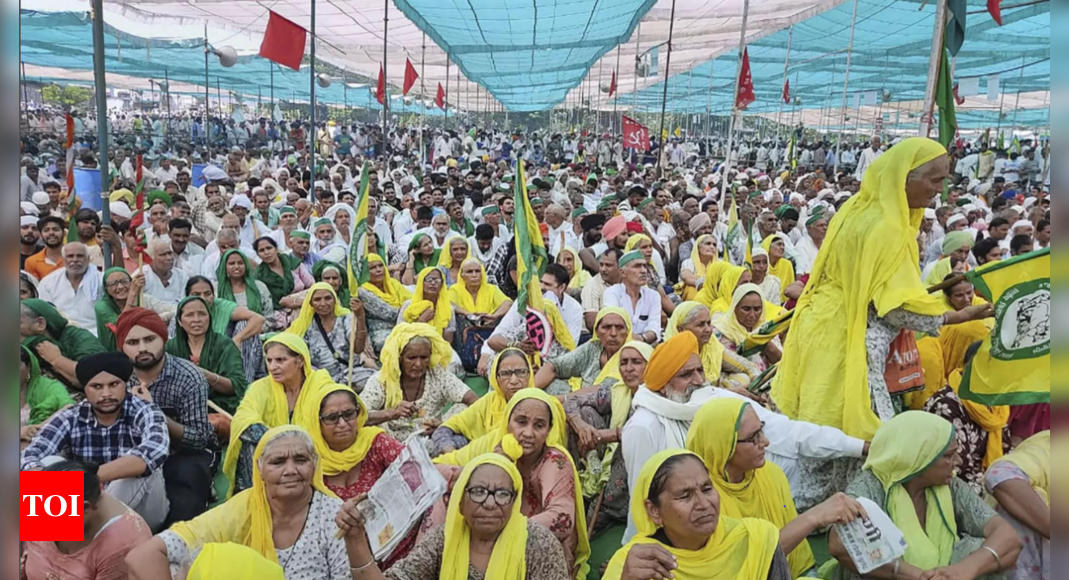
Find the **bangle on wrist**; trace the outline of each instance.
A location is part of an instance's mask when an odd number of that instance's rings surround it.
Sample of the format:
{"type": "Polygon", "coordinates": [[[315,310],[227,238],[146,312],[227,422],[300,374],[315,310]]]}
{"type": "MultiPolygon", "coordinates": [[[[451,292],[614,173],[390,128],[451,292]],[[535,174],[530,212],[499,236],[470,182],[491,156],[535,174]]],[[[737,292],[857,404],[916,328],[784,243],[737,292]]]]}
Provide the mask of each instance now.
{"type": "Polygon", "coordinates": [[[898,580],[900,568],[902,560],[900,559],[895,560],[894,567],[892,576],[892,580],[898,580]]]}
{"type": "Polygon", "coordinates": [[[1002,565],[1001,558],[997,552],[997,551],[990,547],[985,545],[981,547],[987,551],[995,558],[997,566],[996,572],[1002,569],[1002,565]]]}
{"type": "Polygon", "coordinates": [[[377,562],[372,558],[369,562],[361,566],[357,567],[350,566],[350,572],[362,572],[369,568],[377,562]]]}

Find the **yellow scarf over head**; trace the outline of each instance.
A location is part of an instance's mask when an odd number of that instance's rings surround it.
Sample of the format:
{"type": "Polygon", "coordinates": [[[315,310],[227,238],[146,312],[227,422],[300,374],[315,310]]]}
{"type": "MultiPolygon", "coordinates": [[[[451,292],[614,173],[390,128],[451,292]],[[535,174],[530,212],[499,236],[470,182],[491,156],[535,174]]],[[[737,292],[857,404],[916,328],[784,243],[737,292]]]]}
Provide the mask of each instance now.
{"type": "Polygon", "coordinates": [[[412,340],[420,338],[430,341],[431,353],[428,370],[433,368],[444,369],[450,363],[453,353],[451,346],[442,337],[440,332],[433,326],[423,323],[403,323],[394,327],[384,344],[380,357],[381,368],[378,374],[378,379],[385,392],[385,409],[394,409],[403,402],[403,394],[401,386],[401,363],[402,353],[412,340]]]}
{"type": "Polygon", "coordinates": [[[450,270],[454,267],[454,264],[451,251],[454,244],[463,244],[467,252],[465,258],[461,260],[461,264],[471,256],[471,249],[467,239],[459,235],[453,235],[446,241],[439,258],[437,266],[450,270]]]}
{"type": "Polygon", "coordinates": [[[662,544],[652,537],[657,533],[658,527],[647,512],[645,502],[654,498],[649,497],[653,480],[664,463],[675,457],[688,456],[701,460],[692,453],[681,450],[666,450],[650,458],[640,472],[637,482],[637,489],[632,491],[631,510],[637,530],[635,537],[611,559],[603,580],[620,580],[627,557],[633,548],[640,545],[659,545],[672,555],[677,567],[671,572],[676,580],[765,580],[779,545],[779,530],[773,524],[757,519],[735,519],[722,512],[715,531],[701,551],[687,551],[662,544]]]}
{"type": "Polygon", "coordinates": [[[769,270],[768,274],[773,276],[780,280],[781,284],[781,301],[785,303],[787,299],[785,292],[788,287],[796,281],[796,276],[793,263],[785,257],[781,258],[776,264],[772,264],[771,257],[771,246],[777,239],[783,240],[786,245],[787,236],[782,233],[777,233],[764,239],[762,243],[762,248],[769,253],[769,270]]]}
{"type": "MultiPolygon", "coordinates": [[[[942,330],[938,339],[942,349],[944,369],[947,374],[946,382],[957,394],[964,376],[966,352],[970,346],[990,336],[991,331],[984,321],[971,321],[962,324],[945,326],[942,330]]],[[[988,434],[986,453],[982,465],[986,468],[1002,457],[1004,452],[1004,442],[1003,433],[1010,418],[1010,406],[997,406],[993,407],[961,399],[962,404],[970,418],[988,434]]]]}
{"type": "Polygon", "coordinates": [[[237,465],[242,445],[241,436],[251,426],[261,424],[270,429],[291,424],[301,425],[307,432],[318,428],[318,416],[319,402],[314,400],[318,392],[327,386],[335,384],[327,370],[313,370],[308,346],[301,337],[290,333],[280,333],[263,344],[265,353],[274,345],[283,345],[303,359],[304,382],[291,415],[284,385],[275,381],[270,375],[253,383],[246,392],[232,420],[230,442],[222,470],[232,484],[228,496],[233,495],[237,465]],[[302,422],[313,415],[316,420],[311,424],[302,422]]]}
{"type": "Polygon", "coordinates": [[[926,526],[921,526],[913,501],[903,485],[927,469],[942,457],[955,440],[955,429],[951,423],[933,414],[915,411],[909,411],[895,417],[881,426],[873,438],[868,459],[864,468],[872,473],[882,483],[886,496],[884,509],[904,535],[908,546],[904,560],[924,571],[949,566],[958,534],[950,485],[936,486],[925,490],[927,509],[926,526]]]}
{"type": "Polygon", "coordinates": [[[468,258],[461,264],[461,271],[470,265],[477,265],[481,271],[481,282],[478,290],[473,298],[463,279],[459,280],[449,288],[450,299],[455,306],[471,314],[494,314],[509,298],[497,287],[489,284],[485,268],[479,261],[473,258],[468,258]]]}
{"type": "Polygon", "coordinates": [[[471,442],[491,432],[504,422],[505,412],[508,403],[508,399],[497,378],[498,367],[503,359],[517,355],[527,363],[529,374],[528,388],[534,388],[534,373],[527,355],[521,350],[514,348],[507,348],[495,356],[488,374],[491,391],[486,395],[482,397],[472,406],[444,422],[443,426],[458,434],[462,435],[471,442]]]}
{"type": "Polygon", "coordinates": [[[495,543],[486,571],[486,578],[506,580],[524,580],[526,576],[526,552],[528,532],[528,519],[521,514],[523,487],[522,478],[514,463],[507,458],[495,453],[488,453],[475,458],[465,466],[454,486],[455,492],[451,494],[444,530],[444,547],[440,580],[467,580],[469,576],[470,556],[470,528],[461,512],[468,484],[475,470],[484,465],[492,465],[501,469],[511,478],[516,498],[512,505],[510,517],[495,543]]]}
{"type": "Polygon", "coordinates": [[[707,306],[713,314],[727,312],[730,308],[731,301],[735,291],[742,277],[747,271],[746,267],[727,264],[723,269],[719,278],[715,281],[716,289],[715,293],[705,291],[711,285],[708,277],[703,291],[699,293],[695,300],[707,306]],[[713,300],[706,302],[713,295],[717,296],[713,300]]]}
{"type": "Polygon", "coordinates": [[[720,260],[716,252],[707,264],[702,262],[699,250],[699,246],[707,239],[714,239],[712,235],[707,234],[699,236],[695,242],[691,251],[690,258],[693,264],[695,276],[700,279],[705,277],[708,266],[720,260]]]}
{"type": "Polygon", "coordinates": [[[312,398],[317,404],[308,406],[301,412],[310,413],[315,410],[314,416],[302,417],[301,424],[317,424],[316,428],[311,429],[310,433],[318,455],[323,472],[327,476],[333,476],[350,471],[364,460],[377,437],[386,432],[376,427],[365,427],[369,416],[366,405],[358,395],[349,387],[334,383],[323,388],[312,398]],[[356,424],[357,435],[355,440],[346,450],[336,451],[330,448],[323,435],[319,419],[323,401],[335,393],[347,393],[355,399],[359,413],[356,424]]]}
{"type": "Polygon", "coordinates": [[[647,241],[652,243],[652,241],[647,235],[643,234],[637,234],[630,237],[625,245],[625,253],[628,252],[633,251],[638,249],[638,247],[642,242],[647,241]]]}
{"type": "Polygon", "coordinates": [[[585,270],[577,252],[573,247],[566,246],[561,249],[561,254],[558,258],[558,263],[565,252],[571,255],[573,261],[572,269],[569,273],[571,278],[567,287],[575,289],[582,289],[592,278],[591,274],[585,270]]]}
{"type": "Polygon", "coordinates": [[[390,275],[388,267],[381,257],[376,254],[369,254],[368,259],[369,263],[374,262],[382,263],[384,268],[384,290],[370,282],[363,283],[360,287],[372,293],[393,308],[399,308],[403,305],[405,301],[412,298],[412,294],[399,282],[393,279],[390,275]]]}
{"type": "MultiPolygon", "coordinates": [[[[721,375],[725,348],[713,335],[705,346],[700,346],[700,355],[704,371],[707,379],[715,384],[721,375]]],[[[664,335],[664,341],[667,341],[675,336],[681,331],[680,327],[691,313],[697,308],[705,308],[708,312],[708,307],[696,301],[689,301],[682,303],[676,307],[667,325],[664,335]]]]}
{"type": "Polygon", "coordinates": [[[1003,461],[1013,464],[1027,475],[1034,490],[1050,506],[1050,489],[1051,467],[1050,456],[1051,432],[1047,430],[1036,434],[1022,443],[1011,453],[1002,458],[1003,461]]]}
{"type": "Polygon", "coordinates": [[[866,337],[870,304],[881,318],[899,307],[923,316],[941,316],[945,311],[939,299],[930,295],[921,281],[917,238],[924,213],[923,208],[910,209],[905,190],[908,173],[947,154],[939,143],[925,138],[909,138],[894,146],[868,168],[859,193],[848,200],[833,219],[806,288],[796,308],[791,327],[791,339],[787,341],[772,390],[773,399],[783,413],[793,419],[839,428],[850,436],[870,441],[881,422],[872,409],[868,377],[866,337]]]}
{"type": "Polygon", "coordinates": [[[187,575],[187,580],[285,580],[283,569],[277,563],[271,562],[250,548],[236,543],[211,543],[203,546],[200,553],[194,561],[187,575]]]}
{"type": "MultiPolygon", "coordinates": [[[[710,401],[697,412],[687,436],[687,449],[700,457],[709,469],[711,479],[721,496],[721,513],[730,518],[755,518],[771,522],[778,531],[798,517],[788,481],[782,469],[770,462],[761,468],[747,473],[742,482],[732,483],[726,468],[738,446],[738,430],[749,404],[745,401],[724,398],[710,401]]],[[[815,557],[806,539],[787,556],[793,577],[800,577],[815,565],[815,557]]]]}
{"type": "Polygon", "coordinates": [[[405,321],[409,323],[417,323],[420,317],[427,309],[434,308],[434,317],[430,323],[440,334],[447,328],[453,317],[453,311],[445,281],[445,276],[439,268],[429,268],[424,270],[418,275],[416,289],[411,302],[404,314],[405,321]],[[425,288],[427,276],[436,275],[441,278],[441,287],[434,303],[425,297],[425,288]]]}
{"type": "Polygon", "coordinates": [[[727,311],[717,314],[714,318],[714,326],[720,334],[732,341],[735,345],[740,345],[753,333],[757,332],[769,319],[769,311],[768,304],[764,299],[762,289],[754,283],[741,285],[734,291],[730,305],[727,311]],[[761,316],[753,330],[748,330],[740,323],[736,314],[736,310],[743,299],[751,294],[755,294],[761,298],[763,307],[761,316]]]}
{"type": "MultiPolygon", "coordinates": [[[[627,333],[623,343],[631,342],[632,336],[632,322],[626,311],[619,307],[603,307],[596,316],[594,327],[594,337],[591,341],[598,342],[597,333],[598,328],[606,316],[613,315],[620,317],[623,321],[627,329],[627,333]]],[[[618,383],[622,382],[619,369],[620,351],[618,350],[606,363],[597,377],[594,382],[594,386],[599,386],[607,379],[613,379],[618,383]]]]}
{"type": "Polygon", "coordinates": [[[351,314],[351,311],[346,308],[341,304],[333,287],[329,283],[319,282],[308,289],[298,316],[291,324],[285,332],[303,338],[314,322],[315,316],[315,310],[312,303],[314,295],[318,292],[324,291],[330,293],[334,300],[334,315],[338,318],[351,314]]]}
{"type": "MultiPolygon", "coordinates": [[[[267,497],[267,492],[259,466],[267,445],[273,440],[286,434],[299,433],[308,438],[307,430],[293,424],[271,428],[261,439],[253,457],[253,478],[252,487],[236,495],[225,503],[190,521],[176,524],[171,528],[186,544],[192,553],[205,544],[233,542],[249,547],[272,563],[278,563],[273,537],[273,526],[271,510],[267,497]]],[[[326,486],[323,479],[323,465],[318,461],[311,485],[314,491],[332,497],[337,497],[326,486]]]]}

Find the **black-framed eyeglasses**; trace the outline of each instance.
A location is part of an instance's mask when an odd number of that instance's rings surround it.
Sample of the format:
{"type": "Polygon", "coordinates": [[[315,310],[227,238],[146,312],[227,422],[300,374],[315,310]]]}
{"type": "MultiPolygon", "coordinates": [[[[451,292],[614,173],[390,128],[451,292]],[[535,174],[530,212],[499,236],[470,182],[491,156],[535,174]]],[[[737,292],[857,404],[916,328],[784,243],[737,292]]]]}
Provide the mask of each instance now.
{"type": "Polygon", "coordinates": [[[131,286],[131,280],[125,279],[121,279],[113,281],[106,283],[106,287],[111,288],[129,286],[131,286]]]}
{"type": "Polygon", "coordinates": [[[341,412],[322,416],[321,415],[320,420],[324,425],[335,426],[343,421],[351,424],[355,422],[360,413],[359,409],[352,409],[341,412]]]}
{"type": "Polygon", "coordinates": [[[507,380],[514,377],[521,380],[526,380],[530,375],[530,370],[525,368],[509,370],[498,370],[497,377],[499,380],[507,380]]]}
{"type": "Polygon", "coordinates": [[[739,439],[737,442],[738,445],[746,444],[751,445],[756,445],[758,441],[759,441],[765,438],[764,431],[766,424],[765,422],[761,422],[761,427],[754,435],[746,439],[739,439]]]}
{"type": "Polygon", "coordinates": [[[492,496],[496,505],[504,507],[512,504],[515,500],[517,495],[515,491],[509,489],[501,488],[494,490],[490,490],[484,487],[471,487],[465,490],[468,498],[474,503],[480,505],[484,505],[489,499],[492,496]]]}

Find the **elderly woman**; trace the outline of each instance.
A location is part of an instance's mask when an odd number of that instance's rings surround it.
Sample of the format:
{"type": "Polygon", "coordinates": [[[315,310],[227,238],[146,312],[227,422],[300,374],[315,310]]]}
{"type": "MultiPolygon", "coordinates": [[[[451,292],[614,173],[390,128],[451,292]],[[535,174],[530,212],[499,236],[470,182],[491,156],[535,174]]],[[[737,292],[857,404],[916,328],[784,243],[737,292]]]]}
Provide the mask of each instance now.
{"type": "Polygon", "coordinates": [[[151,539],[151,530],[143,518],[116,498],[106,493],[98,475],[96,466],[66,461],[48,467],[50,472],[79,472],[83,474],[84,541],[45,541],[25,543],[25,557],[21,564],[19,578],[26,580],[52,580],[60,578],[72,580],[105,580],[125,578],[125,570],[122,563],[130,551],[151,539]]]}
{"type": "Polygon", "coordinates": [[[429,235],[422,233],[417,233],[411,240],[408,247],[408,261],[401,281],[407,285],[415,284],[417,277],[423,270],[437,266],[440,258],[441,250],[436,248],[433,239],[429,235]]]}
{"type": "Polygon", "coordinates": [[[748,389],[749,384],[761,374],[758,367],[746,359],[726,349],[715,332],[709,308],[697,302],[690,301],[679,304],[669,321],[665,333],[665,341],[686,330],[693,333],[698,340],[701,360],[707,383],[730,390],[740,395],[753,398],[748,389]]]}
{"type": "Polygon", "coordinates": [[[592,278],[591,274],[585,270],[576,250],[569,246],[564,246],[557,257],[557,263],[564,267],[570,277],[569,285],[567,290],[574,298],[579,299],[583,288],[592,278]]]}
{"type": "MultiPolygon", "coordinates": [[[[324,260],[320,260],[314,265],[312,273],[315,282],[323,282],[328,284],[333,288],[338,299],[343,304],[351,304],[352,299],[348,285],[347,275],[347,270],[344,266],[324,260]]],[[[302,305],[304,298],[302,295],[302,305]]]]}
{"type": "Polygon", "coordinates": [[[681,450],[667,450],[654,455],[642,468],[631,505],[639,533],[612,558],[604,575],[604,580],[647,580],[651,578],[677,578],[683,580],[728,577],[738,580],[790,580],[794,578],[780,545],[781,540],[773,524],[759,519],[739,519],[722,511],[721,499],[711,478],[712,472],[697,455],[681,450]]]}
{"type": "Polygon", "coordinates": [[[234,303],[264,317],[266,324],[266,330],[279,330],[284,327],[279,324],[274,315],[274,304],[270,293],[266,285],[257,279],[247,257],[239,249],[225,251],[221,257],[217,273],[218,287],[218,296],[234,303]]]}
{"type": "Polygon", "coordinates": [[[78,385],[76,370],[76,364],[86,357],[107,351],[89,331],[71,324],[52,304],[39,299],[27,299],[20,302],[19,331],[22,345],[39,358],[43,370],[54,377],[62,380],[72,386],[78,385]]]}
{"type": "Polygon", "coordinates": [[[350,580],[351,568],[357,564],[354,550],[336,535],[338,528],[334,521],[343,503],[323,484],[323,466],[309,434],[298,426],[282,426],[266,432],[256,448],[254,459],[255,470],[252,487],[224,504],[189,522],[180,523],[134,550],[126,560],[132,580],[158,580],[168,578],[181,578],[207,544],[233,543],[247,546],[281,567],[286,578],[303,579],[350,580]]]}
{"type": "Polygon", "coordinates": [[[476,403],[479,397],[447,369],[454,352],[433,326],[421,323],[402,323],[397,326],[387,340],[381,354],[381,370],[369,379],[362,394],[370,412],[369,425],[382,425],[388,434],[402,441],[419,431],[431,434],[445,417],[445,412],[452,407],[454,414],[476,403]]]}
{"type": "MultiPolygon", "coordinates": [[[[1012,526],[998,515],[954,473],[959,463],[957,442],[952,424],[938,417],[924,412],[908,411],[884,423],[875,434],[865,469],[847,489],[847,494],[859,498],[866,498],[881,506],[904,536],[908,547],[903,558],[880,568],[867,576],[883,578],[912,578],[927,577],[972,579],[1000,574],[1013,568],[1021,551],[1021,542],[1012,526]]],[[[860,578],[836,531],[832,529],[828,548],[838,563],[836,580],[854,580],[860,578]]]]}
{"type": "Polygon", "coordinates": [[[512,302],[498,287],[489,285],[484,267],[477,259],[469,258],[462,263],[460,273],[461,279],[449,287],[449,295],[458,318],[463,318],[477,326],[493,326],[507,313],[512,302]]]}
{"type": "Polygon", "coordinates": [[[535,386],[551,393],[563,395],[584,388],[598,389],[613,374],[618,374],[618,370],[608,366],[621,347],[631,340],[632,326],[630,317],[624,309],[617,307],[604,307],[597,315],[594,326],[594,338],[571,352],[546,360],[535,376],[535,386]]]}
{"type": "Polygon", "coordinates": [[[132,277],[124,268],[115,267],[106,270],[103,276],[103,291],[94,306],[96,321],[97,336],[104,348],[110,351],[117,350],[114,333],[109,326],[115,324],[120,314],[127,309],[138,306],[139,298],[144,300],[145,307],[158,313],[165,320],[172,320],[175,310],[173,305],[161,301],[143,292],[145,280],[143,275],[132,277]]]}
{"type": "Polygon", "coordinates": [[[397,323],[424,323],[435,327],[447,343],[452,343],[457,327],[456,317],[445,281],[446,275],[442,267],[425,269],[417,278],[416,289],[411,299],[406,301],[401,308],[397,323]]]}
{"type": "Polygon", "coordinates": [[[269,293],[275,313],[274,327],[279,328],[286,326],[292,319],[294,310],[299,309],[301,293],[315,282],[312,276],[305,265],[293,255],[280,253],[277,241],[270,237],[262,237],[254,242],[253,247],[261,261],[255,272],[256,279],[263,283],[269,293]]]}
{"type": "Polygon", "coordinates": [[[486,454],[475,458],[465,466],[454,484],[444,525],[430,531],[407,557],[385,573],[380,570],[372,555],[364,527],[365,519],[357,507],[363,496],[347,501],[338,517],[338,525],[358,547],[352,578],[362,580],[484,580],[509,579],[566,580],[573,578],[566,566],[565,553],[551,530],[522,515],[523,480],[517,466],[507,458],[497,454],[486,454]]]}
{"type": "Polygon", "coordinates": [[[20,271],[19,276],[19,299],[24,300],[38,297],[38,292],[37,288],[39,281],[31,275],[24,271],[20,271]]]}
{"type": "Polygon", "coordinates": [[[360,360],[353,360],[353,369],[350,375],[350,357],[362,353],[366,345],[367,331],[362,312],[353,312],[343,306],[330,283],[320,282],[313,285],[306,294],[299,314],[286,332],[300,337],[308,346],[313,368],[327,371],[334,382],[342,384],[361,383],[371,374],[363,366],[360,360]]]}
{"type": "Polygon", "coordinates": [[[204,300],[209,308],[213,331],[226,336],[239,346],[247,383],[264,376],[262,342],[259,336],[264,327],[266,319],[262,316],[245,307],[239,306],[233,301],[216,297],[211,281],[201,276],[194,276],[187,282],[185,293],[187,297],[198,297],[204,300]]]}
{"type": "Polygon", "coordinates": [[[1051,436],[1050,431],[1045,431],[1028,439],[1015,450],[992,465],[987,474],[985,482],[986,490],[998,503],[997,512],[1012,525],[1023,540],[1023,547],[1015,569],[1007,573],[1007,580],[1050,580],[1050,551],[1051,525],[1050,500],[1051,459],[1050,454],[1051,436]]]}
{"type": "Polygon", "coordinates": [[[683,286],[681,294],[683,299],[687,301],[694,299],[699,289],[704,285],[706,277],[706,271],[709,265],[719,260],[717,241],[712,235],[706,234],[698,237],[689,256],[683,259],[680,265],[679,275],[680,281],[683,286]]]}
{"type": "MultiPolygon", "coordinates": [[[[751,283],[742,285],[735,290],[728,313],[720,313],[713,317],[713,325],[719,336],[720,341],[726,350],[738,354],[745,340],[760,329],[768,320],[768,304],[765,300],[761,287],[751,283]]],[[[766,344],[762,351],[749,357],[748,360],[762,372],[779,361],[782,356],[782,347],[778,336],[766,344]]]]}
{"type": "Polygon", "coordinates": [[[266,342],[264,350],[269,376],[251,384],[233,417],[229,445],[222,471],[231,483],[229,497],[253,485],[254,473],[253,451],[266,432],[277,427],[294,424],[312,428],[299,422],[315,415],[313,400],[321,388],[335,384],[326,370],[313,370],[308,347],[300,337],[289,333],[280,333],[266,342]]]}
{"type": "Polygon", "coordinates": [[[357,296],[365,306],[369,337],[376,354],[380,352],[397,321],[404,303],[412,298],[412,294],[402,284],[391,277],[383,259],[376,254],[370,254],[368,258],[369,266],[369,281],[361,285],[357,296]]]}
{"type": "Polygon", "coordinates": [[[444,422],[432,435],[432,455],[447,453],[463,448],[471,442],[491,432],[503,423],[505,410],[512,397],[522,389],[534,387],[534,374],[529,360],[524,352],[516,348],[506,348],[494,358],[488,374],[491,391],[468,408],[444,422]]]}
{"type": "Polygon", "coordinates": [[[768,274],[778,279],[781,287],[780,304],[785,303],[787,299],[786,291],[796,280],[794,265],[786,256],[787,244],[788,239],[785,233],[777,233],[764,239],[761,246],[768,256],[768,274]]]}
{"type": "Polygon", "coordinates": [[[456,235],[449,238],[441,252],[438,265],[444,272],[446,279],[446,287],[450,286],[460,281],[461,267],[464,261],[470,257],[470,247],[466,238],[456,235]]]}
{"type": "Polygon", "coordinates": [[[38,358],[25,347],[20,345],[19,385],[20,441],[24,444],[28,444],[38,432],[42,424],[62,409],[75,404],[66,387],[60,382],[42,375],[38,358]]]}
{"type": "MultiPolygon", "coordinates": [[[[586,577],[590,552],[583,500],[577,472],[571,457],[562,445],[566,444],[565,414],[559,401],[539,389],[523,389],[511,399],[504,413],[505,421],[494,431],[478,439],[460,451],[438,457],[435,462],[444,474],[455,472],[482,454],[496,452],[503,454],[515,463],[521,475],[525,492],[521,497],[521,512],[534,522],[544,524],[563,545],[571,576],[581,579],[586,577]],[[445,466],[454,466],[452,471],[445,466]]],[[[432,512],[431,521],[436,521],[438,514],[432,512]]]]}
{"type": "Polygon", "coordinates": [[[942,241],[942,253],[939,260],[933,262],[927,266],[923,274],[924,281],[927,286],[933,286],[940,283],[953,269],[952,260],[967,262],[976,239],[971,230],[948,232],[942,241]]]}
{"type": "Polygon", "coordinates": [[[758,286],[767,302],[776,306],[780,306],[782,302],[782,287],[780,279],[770,273],[769,258],[768,252],[762,248],[755,248],[752,253],[752,266],[751,270],[752,278],[752,283],[758,286]]]}

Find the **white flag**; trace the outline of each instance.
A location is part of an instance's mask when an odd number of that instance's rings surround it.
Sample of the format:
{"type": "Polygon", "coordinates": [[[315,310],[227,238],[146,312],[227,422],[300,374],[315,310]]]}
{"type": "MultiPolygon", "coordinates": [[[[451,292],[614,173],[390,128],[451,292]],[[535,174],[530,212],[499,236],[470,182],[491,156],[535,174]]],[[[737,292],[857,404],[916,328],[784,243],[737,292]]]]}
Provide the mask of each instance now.
{"type": "Polygon", "coordinates": [[[970,97],[980,95],[980,77],[973,77],[971,78],[964,78],[959,81],[959,97],[970,97]]]}
{"type": "Polygon", "coordinates": [[[284,120],[283,114],[281,109],[278,103],[275,103],[273,113],[274,119],[276,122],[280,122],[284,120]]]}
{"type": "Polygon", "coordinates": [[[860,109],[862,101],[862,94],[858,93],[854,95],[853,108],[853,109],[858,110],[860,109]]]}
{"type": "Polygon", "coordinates": [[[993,75],[989,75],[987,79],[987,97],[989,101],[998,101],[1000,91],[999,84],[1001,75],[995,74],[993,75]]]}
{"type": "Polygon", "coordinates": [[[877,106],[877,91],[868,91],[864,93],[864,106],[877,106]]]}

